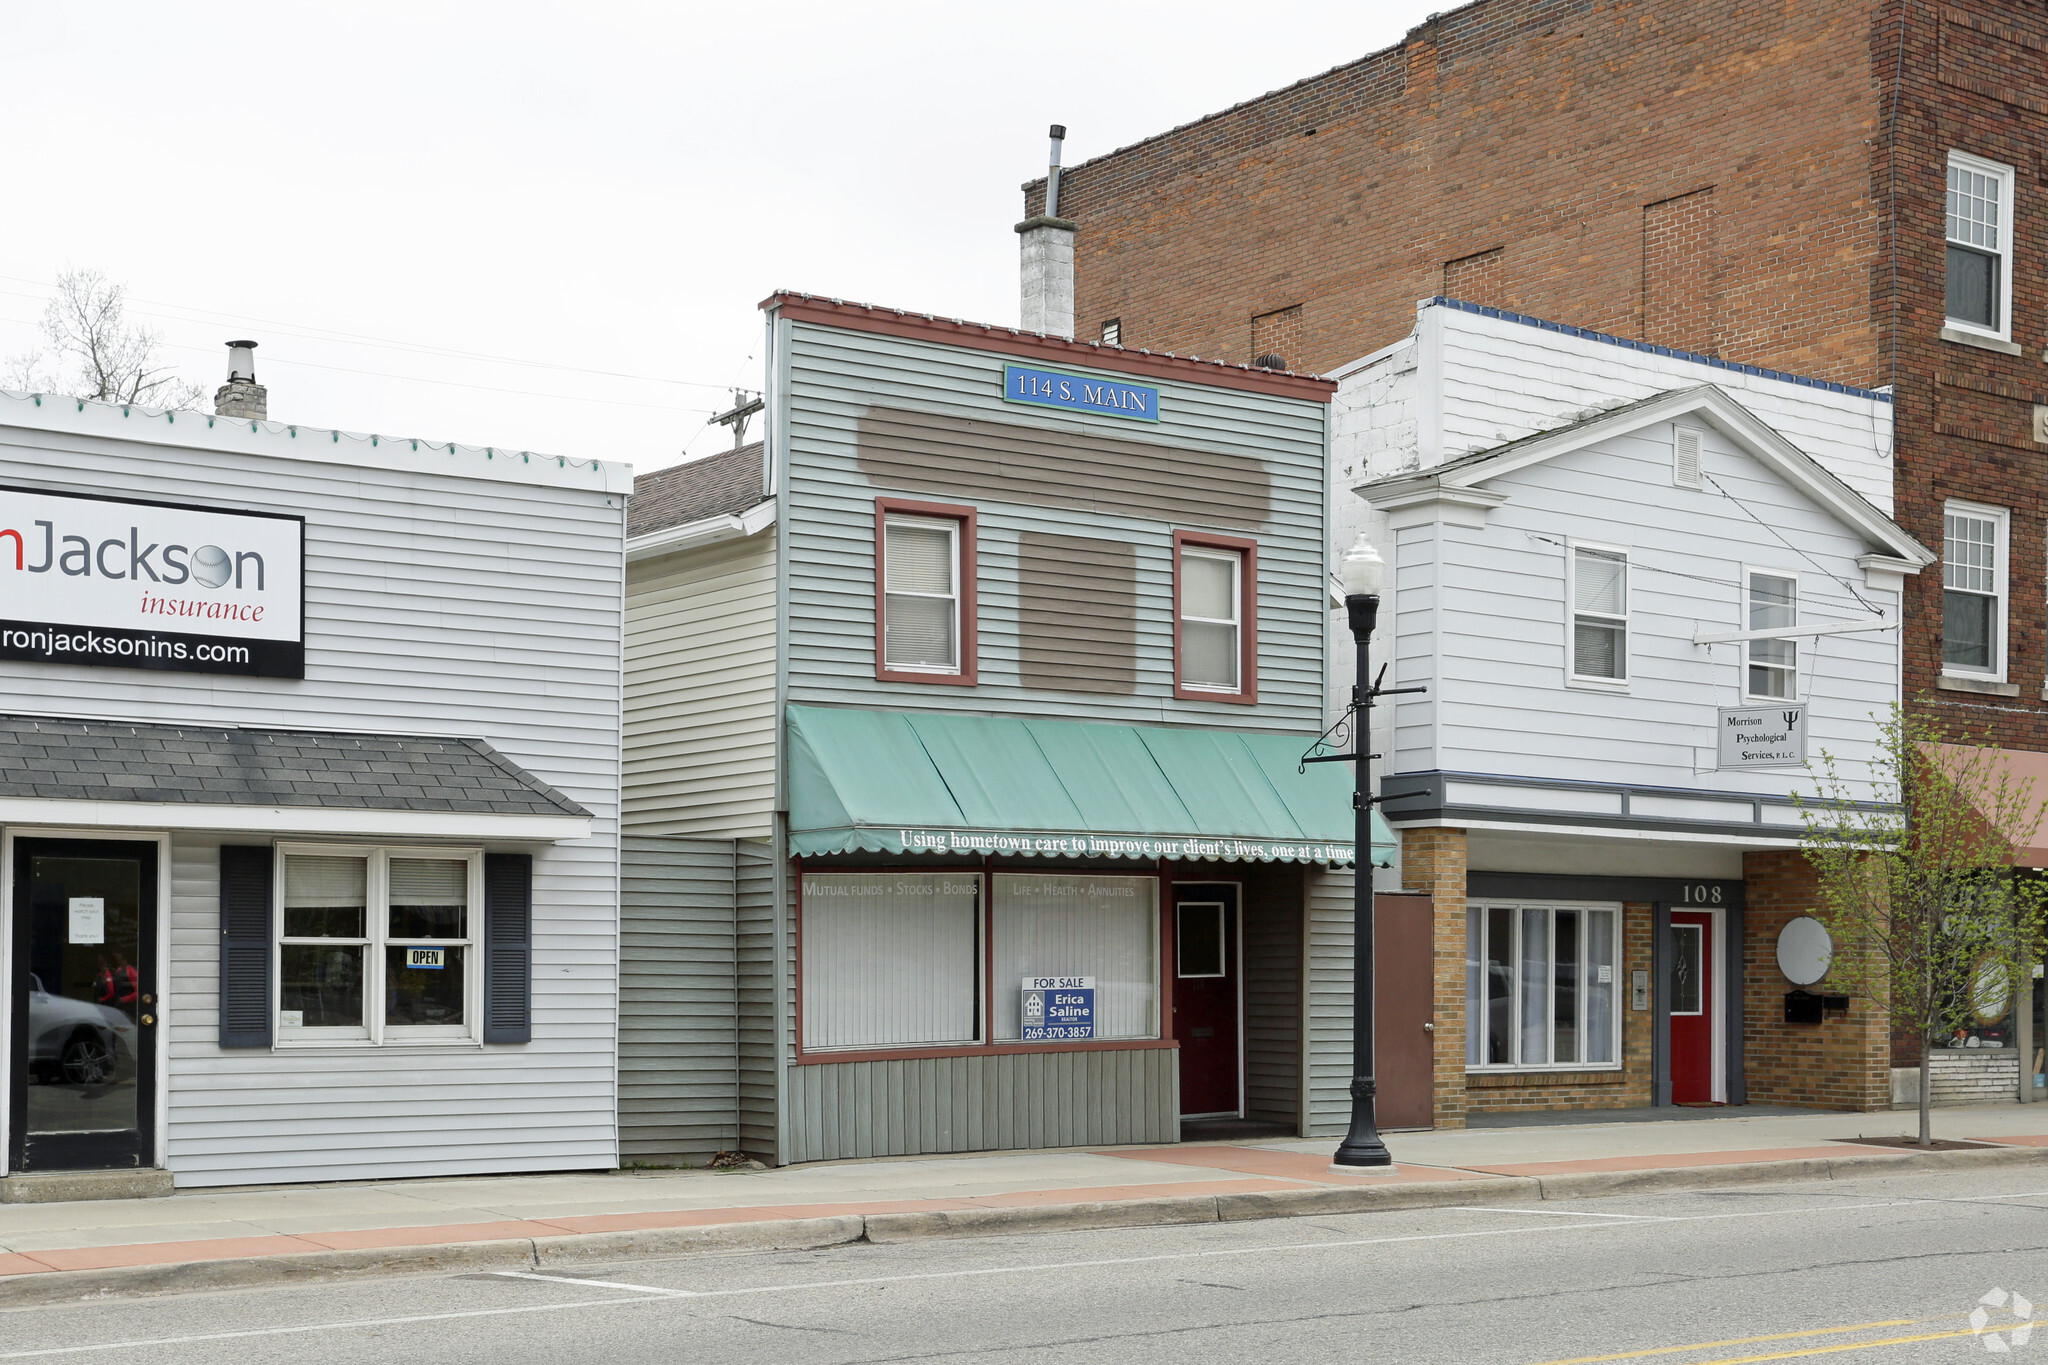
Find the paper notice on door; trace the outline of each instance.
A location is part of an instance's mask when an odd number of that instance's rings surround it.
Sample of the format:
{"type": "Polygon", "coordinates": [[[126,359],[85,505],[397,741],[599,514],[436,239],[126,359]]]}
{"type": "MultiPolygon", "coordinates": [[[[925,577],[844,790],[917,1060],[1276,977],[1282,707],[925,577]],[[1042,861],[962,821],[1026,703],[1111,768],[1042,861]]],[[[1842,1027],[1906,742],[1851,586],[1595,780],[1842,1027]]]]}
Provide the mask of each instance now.
{"type": "Polygon", "coordinates": [[[76,945],[96,945],[104,943],[104,898],[70,898],[68,902],[69,922],[69,943],[76,945]]]}

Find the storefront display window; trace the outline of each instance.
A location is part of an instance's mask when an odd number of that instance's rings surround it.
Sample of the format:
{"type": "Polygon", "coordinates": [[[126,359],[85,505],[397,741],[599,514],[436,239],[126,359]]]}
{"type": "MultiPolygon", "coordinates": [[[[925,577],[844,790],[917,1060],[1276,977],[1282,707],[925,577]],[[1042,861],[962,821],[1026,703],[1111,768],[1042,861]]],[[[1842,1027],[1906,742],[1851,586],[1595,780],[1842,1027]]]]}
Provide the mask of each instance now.
{"type": "Polygon", "coordinates": [[[1148,877],[1020,874],[995,876],[993,926],[995,1037],[1000,1042],[1022,1038],[1022,982],[1024,978],[1091,978],[1094,982],[1094,1036],[1099,1039],[1146,1039],[1158,1037],[1158,882],[1148,877]]]}
{"type": "Polygon", "coordinates": [[[447,1041],[473,1037],[471,999],[475,993],[474,906],[482,854],[472,850],[342,849],[315,846],[279,849],[278,1036],[280,1043],[447,1041]]]}
{"type": "Polygon", "coordinates": [[[807,873],[802,882],[802,1011],[804,1047],[811,1049],[970,1045],[980,1042],[982,935],[981,877],[976,873],[807,873]]]}
{"type": "Polygon", "coordinates": [[[1613,907],[1541,905],[1495,905],[1468,909],[1467,1066],[1473,1068],[1606,1067],[1616,1065],[1618,1021],[1615,1004],[1619,915],[1613,907]]]}

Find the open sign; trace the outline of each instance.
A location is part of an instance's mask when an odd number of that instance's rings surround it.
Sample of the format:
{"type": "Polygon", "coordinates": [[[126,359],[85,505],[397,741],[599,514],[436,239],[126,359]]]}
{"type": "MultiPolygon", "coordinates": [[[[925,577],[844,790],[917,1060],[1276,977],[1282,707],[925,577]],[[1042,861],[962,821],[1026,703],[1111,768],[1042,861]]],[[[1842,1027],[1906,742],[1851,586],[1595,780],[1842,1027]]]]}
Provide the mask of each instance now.
{"type": "Polygon", "coordinates": [[[406,950],[407,955],[405,965],[408,969],[432,969],[436,970],[444,968],[444,948],[413,947],[406,950]]]}

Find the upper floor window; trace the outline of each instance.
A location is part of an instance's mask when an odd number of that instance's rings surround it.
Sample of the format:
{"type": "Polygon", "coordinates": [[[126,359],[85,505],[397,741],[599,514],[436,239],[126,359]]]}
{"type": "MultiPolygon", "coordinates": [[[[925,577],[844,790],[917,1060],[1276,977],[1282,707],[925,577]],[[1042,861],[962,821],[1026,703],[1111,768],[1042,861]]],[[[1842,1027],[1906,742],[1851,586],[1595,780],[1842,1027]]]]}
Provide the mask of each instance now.
{"type": "Polygon", "coordinates": [[[1947,172],[1946,251],[1946,312],[1949,325],[2009,340],[2013,169],[1959,152],[1950,152],[1947,172]]]}
{"type": "Polygon", "coordinates": [[[1101,324],[1100,335],[1100,340],[1103,345],[1121,347],[1121,326],[1120,319],[1108,319],[1101,324]]]}
{"type": "Polygon", "coordinates": [[[1256,600],[1256,548],[1254,543],[1233,538],[1177,532],[1175,536],[1176,580],[1176,696],[1247,702],[1256,700],[1256,640],[1254,615],[1256,600]]]}
{"type": "Polygon", "coordinates": [[[971,683],[975,680],[975,509],[877,499],[877,677],[903,681],[971,683]]]}
{"type": "MultiPolygon", "coordinates": [[[[1746,694],[1751,698],[1781,700],[1796,699],[1797,645],[1793,639],[1752,639],[1747,642],[1746,694]]],[[[1797,625],[1797,579],[1793,575],[1752,570],[1747,574],[1746,630],[1789,629],[1797,625]]]]}
{"type": "Polygon", "coordinates": [[[1943,565],[1943,671],[2003,681],[2005,666],[2005,613],[2006,571],[2004,547],[2008,522],[2007,510],[1954,501],[1946,505],[1943,565]]]}
{"type": "Polygon", "coordinates": [[[1573,611],[1571,651],[1571,679],[1602,683],[1625,682],[1628,676],[1628,555],[1624,549],[1576,545],[1570,549],[1570,588],[1573,611]]]}

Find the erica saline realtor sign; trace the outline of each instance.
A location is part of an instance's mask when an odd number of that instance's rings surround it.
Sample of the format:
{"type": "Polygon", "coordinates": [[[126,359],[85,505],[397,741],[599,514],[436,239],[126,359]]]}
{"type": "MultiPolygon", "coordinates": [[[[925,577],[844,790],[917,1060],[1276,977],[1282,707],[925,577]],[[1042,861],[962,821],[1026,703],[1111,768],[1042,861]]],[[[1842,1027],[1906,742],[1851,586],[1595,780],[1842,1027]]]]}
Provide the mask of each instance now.
{"type": "Polygon", "coordinates": [[[235,512],[117,499],[0,488],[0,660],[303,678],[303,517],[267,513],[235,512]]]}

